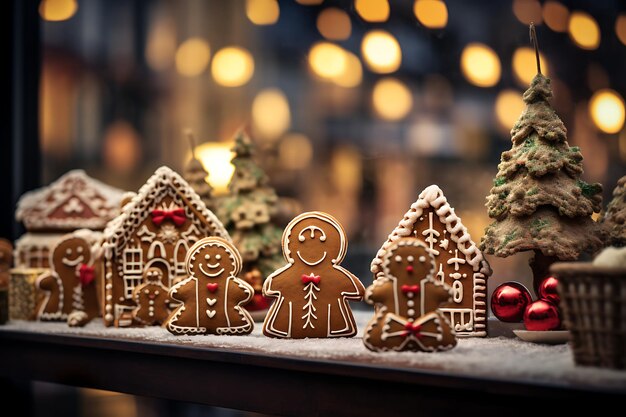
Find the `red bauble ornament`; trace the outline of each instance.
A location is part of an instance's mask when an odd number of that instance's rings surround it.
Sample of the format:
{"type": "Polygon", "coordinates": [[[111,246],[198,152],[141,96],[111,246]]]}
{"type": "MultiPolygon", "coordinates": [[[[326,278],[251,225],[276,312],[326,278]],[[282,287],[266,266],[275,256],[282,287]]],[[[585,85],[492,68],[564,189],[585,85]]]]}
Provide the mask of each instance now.
{"type": "Polygon", "coordinates": [[[525,328],[531,331],[542,331],[555,330],[561,328],[561,319],[557,307],[552,302],[545,300],[538,300],[531,303],[526,309],[523,317],[525,328]]]}
{"type": "Polygon", "coordinates": [[[525,309],[532,302],[532,298],[528,289],[520,283],[516,282],[507,282],[498,286],[493,292],[491,298],[491,309],[493,313],[500,321],[507,322],[518,322],[522,321],[525,309]]]}
{"type": "Polygon", "coordinates": [[[557,289],[558,283],[558,279],[554,277],[549,276],[540,283],[538,291],[540,299],[548,300],[558,306],[560,301],[560,296],[557,289]]]}

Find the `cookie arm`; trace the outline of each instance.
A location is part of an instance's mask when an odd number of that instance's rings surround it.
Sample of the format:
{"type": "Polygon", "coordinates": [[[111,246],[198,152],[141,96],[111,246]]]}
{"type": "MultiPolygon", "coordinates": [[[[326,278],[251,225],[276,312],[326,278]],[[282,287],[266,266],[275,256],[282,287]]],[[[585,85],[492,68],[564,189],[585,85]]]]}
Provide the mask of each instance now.
{"type": "Polygon", "coordinates": [[[175,285],[169,290],[169,298],[183,303],[189,300],[196,300],[196,286],[195,282],[193,278],[189,277],[175,285]]]}
{"type": "Polygon", "coordinates": [[[383,277],[377,279],[369,286],[365,292],[365,301],[369,304],[377,304],[389,299],[393,292],[393,283],[387,277],[383,277]]]}
{"type": "Polygon", "coordinates": [[[239,305],[246,304],[251,300],[254,294],[254,289],[246,282],[236,277],[232,277],[229,281],[229,294],[233,294],[232,298],[235,303],[239,305]]]}

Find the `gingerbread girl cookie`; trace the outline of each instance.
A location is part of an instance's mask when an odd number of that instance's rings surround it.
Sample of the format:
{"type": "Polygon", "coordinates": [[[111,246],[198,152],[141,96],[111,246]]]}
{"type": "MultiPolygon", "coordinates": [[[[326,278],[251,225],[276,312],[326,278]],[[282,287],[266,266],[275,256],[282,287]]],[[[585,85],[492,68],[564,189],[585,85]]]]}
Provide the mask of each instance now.
{"type": "Polygon", "coordinates": [[[70,326],[82,326],[95,317],[99,315],[99,305],[95,279],[97,274],[97,261],[99,257],[97,251],[91,249],[97,247],[101,234],[87,229],[80,229],[61,238],[51,251],[50,263],[51,269],[38,277],[36,284],[38,289],[42,290],[44,295],[40,300],[36,312],[37,320],[48,321],[60,321],[67,320],[70,326]]]}
{"type": "Polygon", "coordinates": [[[253,319],[244,307],[253,297],[254,289],[248,284],[237,276],[241,270],[242,261],[239,253],[232,243],[217,237],[206,237],[195,243],[188,251],[185,262],[189,277],[172,287],[169,292],[169,298],[181,303],[166,321],[165,327],[173,334],[229,334],[233,335],[250,333],[253,329],[253,319]]]}
{"type": "Polygon", "coordinates": [[[169,306],[169,289],[162,283],[163,277],[163,271],[159,268],[155,267],[151,267],[143,272],[143,283],[135,287],[133,291],[133,298],[137,305],[132,314],[134,320],[143,325],[159,325],[165,322],[170,313],[169,306]]]}
{"type": "Polygon", "coordinates": [[[346,253],[347,247],[347,240],[343,229],[336,219],[326,213],[318,212],[308,212],[299,215],[288,224],[283,234],[282,241],[283,254],[288,264],[270,275],[264,282],[263,291],[264,295],[275,299],[270,308],[264,322],[263,331],[266,336],[283,338],[332,337],[347,337],[355,335],[357,331],[355,321],[347,300],[362,300],[365,290],[359,279],[340,265],[346,253]]]}
{"type": "Polygon", "coordinates": [[[451,288],[434,279],[435,261],[427,247],[421,240],[414,238],[402,238],[392,243],[382,258],[382,275],[366,290],[365,301],[376,306],[376,313],[365,329],[363,341],[367,348],[374,351],[423,351],[428,352],[448,350],[456,346],[456,336],[447,318],[438,310],[439,306],[451,300],[451,288]]]}

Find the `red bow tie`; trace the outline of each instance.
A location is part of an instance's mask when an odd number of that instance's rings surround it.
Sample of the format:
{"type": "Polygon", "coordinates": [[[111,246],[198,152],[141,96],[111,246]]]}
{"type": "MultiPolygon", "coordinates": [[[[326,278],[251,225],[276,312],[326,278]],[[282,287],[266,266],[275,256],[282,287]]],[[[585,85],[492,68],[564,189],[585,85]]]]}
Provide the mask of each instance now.
{"type": "Polygon", "coordinates": [[[186,218],[185,211],[181,208],[170,210],[164,210],[156,209],[151,211],[152,220],[155,225],[160,225],[165,219],[169,219],[173,221],[176,226],[181,226],[185,222],[186,218]]]}
{"type": "Polygon", "coordinates": [[[422,336],[420,332],[421,330],[421,325],[409,322],[405,324],[405,336],[414,335],[414,336],[419,338],[422,336]]]}
{"type": "Polygon", "coordinates": [[[301,278],[303,284],[307,284],[311,282],[312,282],[317,285],[319,284],[321,279],[320,276],[317,276],[312,274],[310,275],[302,275],[301,278]]]}
{"type": "Polygon", "coordinates": [[[401,287],[401,291],[406,294],[407,293],[411,292],[414,293],[419,293],[420,291],[420,286],[418,285],[402,285],[401,287]]]}
{"type": "Polygon", "coordinates": [[[95,268],[91,266],[85,264],[81,264],[79,268],[79,278],[82,285],[84,287],[88,286],[95,278],[95,268]]]}

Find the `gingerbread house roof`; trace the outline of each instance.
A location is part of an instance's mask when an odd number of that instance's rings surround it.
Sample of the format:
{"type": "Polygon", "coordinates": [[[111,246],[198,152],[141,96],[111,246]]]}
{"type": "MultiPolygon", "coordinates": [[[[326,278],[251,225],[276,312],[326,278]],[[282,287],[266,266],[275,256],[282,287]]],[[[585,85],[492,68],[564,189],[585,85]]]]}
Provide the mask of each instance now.
{"type": "Polygon", "coordinates": [[[89,176],[82,170],[71,170],[47,186],[26,193],[19,199],[15,216],[17,221],[22,221],[28,231],[66,232],[82,228],[101,230],[105,228],[107,222],[119,214],[119,205],[124,191],[110,186],[89,176]]]}
{"type": "Polygon", "coordinates": [[[457,245],[459,249],[465,256],[467,261],[472,267],[474,271],[483,273],[486,276],[491,276],[491,271],[490,266],[477,246],[472,240],[469,232],[448,202],[441,189],[436,185],[430,185],[420,193],[417,200],[411,206],[410,210],[406,212],[404,216],[377,253],[371,264],[371,272],[375,274],[382,272],[382,267],[383,257],[387,250],[394,242],[403,237],[411,236],[415,224],[426,208],[432,207],[435,212],[446,226],[446,230],[450,233],[451,238],[457,245]]]}
{"type": "Polygon", "coordinates": [[[140,189],[130,202],[125,204],[120,215],[109,222],[104,232],[104,248],[108,257],[112,251],[116,252],[125,246],[128,240],[136,228],[140,226],[142,221],[149,216],[150,208],[157,198],[162,196],[165,191],[170,188],[188,202],[187,211],[195,215],[211,229],[215,235],[231,241],[230,236],[218,218],[207,208],[205,204],[189,184],[176,172],[166,166],[160,166],[140,189]]]}

